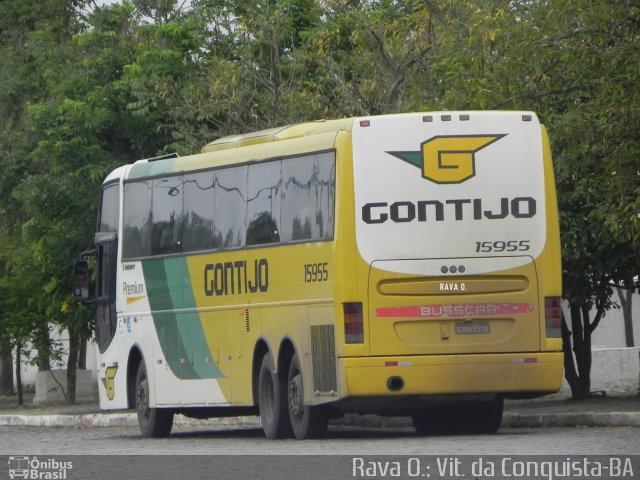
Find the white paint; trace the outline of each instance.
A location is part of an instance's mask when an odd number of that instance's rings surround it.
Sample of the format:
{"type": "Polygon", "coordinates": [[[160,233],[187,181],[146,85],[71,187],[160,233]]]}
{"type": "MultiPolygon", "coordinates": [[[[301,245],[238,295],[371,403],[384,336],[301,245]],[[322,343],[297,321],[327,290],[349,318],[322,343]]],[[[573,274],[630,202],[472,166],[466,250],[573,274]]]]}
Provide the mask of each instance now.
{"type": "MultiPolygon", "coordinates": [[[[40,404],[61,403],[66,401],[67,384],[66,369],[56,369],[48,371],[41,371],[36,373],[36,394],[33,401],[36,405],[40,404]]],[[[93,402],[97,400],[97,386],[93,380],[93,372],[88,370],[76,370],[76,402],[80,403],[87,402],[93,402]]]]}
{"type": "MultiPolygon", "coordinates": [[[[618,308],[613,308],[607,312],[592,335],[592,345],[594,349],[599,348],[626,347],[623,316],[622,310],[618,308]]],[[[640,295],[634,294],[632,301],[632,319],[635,341],[635,346],[640,346],[640,295]]],[[[619,303],[618,293],[614,289],[614,294],[612,300],[619,303]]],[[[568,309],[565,308],[565,314],[569,314],[568,309]]],[[[592,311],[591,319],[596,314],[592,311]]]]}
{"type": "MultiPolygon", "coordinates": [[[[32,364],[32,360],[28,355],[29,351],[32,357],[36,353],[34,348],[30,343],[23,347],[21,362],[21,375],[23,387],[31,389],[35,389],[37,371],[37,366],[32,364]]],[[[51,369],[66,369],[67,364],[66,360],[69,348],[69,336],[66,330],[61,331],[52,327],[50,330],[50,337],[52,342],[64,352],[62,361],[51,361],[51,369]]],[[[89,341],[87,346],[86,359],[86,366],[87,370],[92,372],[92,382],[97,382],[96,368],[97,364],[96,357],[96,347],[93,341],[89,341]]],[[[17,380],[15,374],[15,348],[13,354],[14,388],[17,386],[17,380]]]]}
{"type": "MultiPolygon", "coordinates": [[[[640,392],[640,347],[632,348],[596,348],[592,350],[591,392],[605,391],[608,395],[637,394],[640,392]]],[[[563,382],[562,392],[570,393],[570,388],[565,379],[563,382]]]]}
{"type": "MultiPolygon", "coordinates": [[[[440,121],[441,113],[431,113],[433,122],[423,122],[423,113],[370,117],[370,126],[360,126],[360,119],[355,120],[353,132],[356,226],[356,238],[359,251],[365,261],[437,258],[473,258],[500,257],[512,267],[523,265],[519,255],[536,258],[543,249],[546,241],[545,198],[541,128],[534,114],[529,122],[522,122],[523,112],[470,112],[468,121],[459,120],[460,112],[447,112],[452,121],[440,121]],[[452,184],[438,184],[424,178],[422,169],[398,158],[387,152],[420,152],[422,143],[439,136],[478,136],[505,135],[475,153],[475,175],[462,183],[452,184]],[[373,219],[379,219],[382,212],[389,213],[390,206],[396,202],[409,202],[416,206],[417,202],[437,200],[443,204],[444,221],[435,221],[433,206],[427,206],[427,220],[420,222],[417,217],[410,221],[396,223],[389,218],[382,223],[366,223],[363,219],[363,206],[373,204],[387,204],[371,208],[373,219]],[[482,200],[482,210],[499,211],[501,198],[515,199],[524,197],[535,198],[536,214],[530,218],[516,218],[510,215],[502,219],[474,219],[473,198],[482,200]],[[527,251],[479,252],[476,242],[529,242],[527,251]],[[456,208],[447,200],[470,200],[461,206],[463,220],[456,220],[456,208]]],[[[483,273],[498,270],[487,262],[483,273]]],[[[399,268],[404,265],[388,263],[385,268],[399,268]]]]}

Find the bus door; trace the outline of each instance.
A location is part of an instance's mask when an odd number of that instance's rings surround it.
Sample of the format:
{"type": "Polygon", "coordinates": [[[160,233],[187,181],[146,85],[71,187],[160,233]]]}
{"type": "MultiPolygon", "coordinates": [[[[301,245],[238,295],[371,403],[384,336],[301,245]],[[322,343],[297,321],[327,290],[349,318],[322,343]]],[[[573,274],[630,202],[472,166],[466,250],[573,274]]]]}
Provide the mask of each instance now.
{"type": "Polygon", "coordinates": [[[116,307],[116,290],[118,243],[120,192],[119,182],[110,182],[104,186],[101,194],[98,230],[95,236],[96,252],[96,287],[95,291],[96,303],[96,335],[100,353],[104,353],[115,334],[117,324],[116,307]]]}
{"type": "Polygon", "coordinates": [[[100,352],[103,353],[110,343],[115,333],[117,324],[116,301],[117,247],[117,236],[115,232],[109,232],[96,234],[96,258],[97,262],[96,277],[96,335],[100,352]]]}

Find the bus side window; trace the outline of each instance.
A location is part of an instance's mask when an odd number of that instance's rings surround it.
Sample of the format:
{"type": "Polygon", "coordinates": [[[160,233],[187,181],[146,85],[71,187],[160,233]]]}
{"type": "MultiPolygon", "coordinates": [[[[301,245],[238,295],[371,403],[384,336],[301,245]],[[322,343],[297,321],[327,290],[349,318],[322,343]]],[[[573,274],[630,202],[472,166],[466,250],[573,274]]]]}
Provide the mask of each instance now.
{"type": "Polygon", "coordinates": [[[123,258],[137,258],[149,256],[151,252],[151,247],[150,243],[151,239],[152,219],[151,207],[152,197],[152,182],[148,180],[136,181],[124,183],[124,205],[123,258]]]}
{"type": "Polygon", "coordinates": [[[246,245],[280,243],[280,234],[278,224],[280,217],[281,197],[280,193],[281,183],[281,161],[272,161],[266,163],[254,164],[249,167],[247,213],[247,228],[246,245]]]}
{"type": "Polygon", "coordinates": [[[151,215],[153,220],[150,243],[150,255],[160,255],[182,252],[183,199],[182,176],[173,176],[153,180],[152,209],[151,215]]]}
{"type": "Polygon", "coordinates": [[[246,202],[247,170],[247,166],[228,168],[216,171],[214,211],[214,236],[218,248],[230,248],[243,246],[245,238],[245,224],[247,209],[246,202]]]}
{"type": "Polygon", "coordinates": [[[282,202],[282,215],[281,230],[283,242],[294,242],[304,240],[310,240],[314,241],[331,239],[333,235],[333,221],[335,178],[335,152],[325,152],[296,158],[283,159],[282,174],[283,181],[282,202]]]}
{"type": "Polygon", "coordinates": [[[282,169],[283,184],[282,195],[282,219],[281,224],[282,242],[288,242],[312,239],[314,201],[313,194],[314,186],[313,163],[308,156],[298,158],[284,159],[282,169]]]}
{"type": "Polygon", "coordinates": [[[215,191],[215,172],[199,172],[194,174],[185,174],[183,179],[184,203],[183,220],[184,224],[183,241],[183,252],[190,252],[215,249],[222,247],[222,240],[220,235],[215,236],[214,229],[215,191]]]}
{"type": "Polygon", "coordinates": [[[315,156],[314,160],[315,192],[315,214],[314,239],[320,239],[324,240],[333,239],[335,208],[335,183],[336,171],[335,152],[327,152],[315,156]]]}

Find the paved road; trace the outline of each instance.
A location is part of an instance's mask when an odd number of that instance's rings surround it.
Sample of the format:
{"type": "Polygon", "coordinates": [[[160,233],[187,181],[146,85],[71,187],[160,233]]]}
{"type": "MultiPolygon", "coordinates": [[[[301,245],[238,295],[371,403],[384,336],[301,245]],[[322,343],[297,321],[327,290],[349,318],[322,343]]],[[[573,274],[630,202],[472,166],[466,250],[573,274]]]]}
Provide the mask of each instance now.
{"type": "Polygon", "coordinates": [[[0,455],[68,455],[72,454],[215,455],[251,454],[256,455],[286,454],[307,455],[535,455],[637,455],[640,451],[640,427],[537,429],[503,429],[494,436],[420,437],[410,428],[381,429],[354,427],[332,427],[327,438],[320,440],[298,441],[294,440],[266,441],[259,427],[219,427],[176,427],[170,438],[162,439],[142,439],[136,428],[66,428],[0,427],[0,455]]]}

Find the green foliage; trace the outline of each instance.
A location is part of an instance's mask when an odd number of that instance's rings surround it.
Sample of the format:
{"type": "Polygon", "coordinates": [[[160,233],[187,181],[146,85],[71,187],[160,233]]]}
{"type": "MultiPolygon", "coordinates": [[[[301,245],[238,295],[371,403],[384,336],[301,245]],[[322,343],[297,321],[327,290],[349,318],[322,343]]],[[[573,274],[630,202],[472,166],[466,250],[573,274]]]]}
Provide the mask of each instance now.
{"type": "Polygon", "coordinates": [[[590,336],[612,304],[612,283],[632,284],[631,278],[640,272],[639,212],[640,172],[637,155],[640,150],[638,99],[640,91],[638,62],[629,61],[640,49],[640,9],[631,2],[579,1],[559,1],[548,2],[485,3],[482,9],[467,5],[464,15],[451,17],[453,30],[459,33],[456,40],[448,42],[441,52],[449,52],[433,65],[448,85],[442,94],[445,104],[459,108],[500,108],[529,109],[538,112],[550,130],[553,145],[561,220],[564,298],[570,303],[572,339],[566,329],[565,348],[574,351],[575,365],[570,354],[566,354],[565,368],[575,396],[589,395],[590,349],[590,336]],[[590,319],[591,308],[596,308],[595,318],[590,319]]]}
{"type": "Polygon", "coordinates": [[[388,113],[414,108],[411,96],[419,95],[414,89],[430,64],[435,45],[433,33],[433,13],[423,2],[353,2],[331,1],[325,3],[321,17],[325,20],[307,34],[307,48],[312,60],[313,72],[313,82],[308,82],[306,87],[314,102],[321,106],[326,114],[340,116],[388,113]]]}

